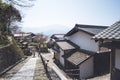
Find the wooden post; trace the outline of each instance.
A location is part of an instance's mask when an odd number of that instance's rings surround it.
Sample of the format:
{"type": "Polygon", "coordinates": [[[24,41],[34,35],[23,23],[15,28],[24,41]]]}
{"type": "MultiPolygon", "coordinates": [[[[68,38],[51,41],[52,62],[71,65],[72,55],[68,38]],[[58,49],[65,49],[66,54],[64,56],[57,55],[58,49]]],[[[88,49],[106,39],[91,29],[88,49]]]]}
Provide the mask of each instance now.
{"type": "Polygon", "coordinates": [[[111,75],[110,76],[110,80],[114,80],[114,74],[115,62],[115,48],[113,48],[111,49],[110,60],[110,71],[111,75]]]}

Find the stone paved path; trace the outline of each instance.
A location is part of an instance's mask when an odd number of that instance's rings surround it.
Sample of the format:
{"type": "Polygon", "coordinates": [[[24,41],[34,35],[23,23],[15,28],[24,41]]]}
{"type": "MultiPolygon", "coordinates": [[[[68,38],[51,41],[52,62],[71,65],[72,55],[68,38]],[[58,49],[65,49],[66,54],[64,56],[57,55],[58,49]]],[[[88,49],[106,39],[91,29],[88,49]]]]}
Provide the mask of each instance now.
{"type": "Polygon", "coordinates": [[[34,57],[30,57],[25,60],[26,61],[21,62],[12,69],[6,73],[1,77],[0,76],[0,80],[49,80],[45,72],[44,67],[42,63],[41,58],[36,56],[37,57],[32,58],[34,57]]]}
{"type": "Polygon", "coordinates": [[[21,62],[9,71],[2,76],[1,75],[0,80],[10,80],[22,67],[29,59],[28,57],[27,59],[21,62]]]}
{"type": "Polygon", "coordinates": [[[36,62],[38,58],[30,58],[28,62],[24,64],[24,65],[13,77],[9,80],[33,80],[34,73],[35,69],[36,62]]]}
{"type": "MultiPolygon", "coordinates": [[[[52,67],[48,67],[48,73],[46,74],[43,63],[42,62],[40,55],[38,58],[38,54],[36,51],[35,55],[36,53],[35,57],[31,56],[27,58],[27,59],[21,62],[9,71],[2,76],[1,75],[0,80],[60,80],[56,74],[51,68],[52,67]]],[[[49,55],[45,57],[47,57],[47,58],[51,56],[49,55]]],[[[53,64],[51,63],[52,59],[51,59],[51,61],[49,63],[53,64]]]]}

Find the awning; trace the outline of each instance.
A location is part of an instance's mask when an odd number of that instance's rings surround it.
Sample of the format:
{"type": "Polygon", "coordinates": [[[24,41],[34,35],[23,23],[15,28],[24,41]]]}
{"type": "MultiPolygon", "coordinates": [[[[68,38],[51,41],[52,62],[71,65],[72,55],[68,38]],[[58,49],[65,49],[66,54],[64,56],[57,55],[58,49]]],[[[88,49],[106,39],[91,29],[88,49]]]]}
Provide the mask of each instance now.
{"type": "Polygon", "coordinates": [[[75,47],[70,44],[69,43],[65,41],[60,41],[62,42],[56,42],[59,47],[64,50],[75,49],[75,47]]]}
{"type": "Polygon", "coordinates": [[[68,61],[76,65],[78,65],[82,62],[89,58],[91,56],[82,52],[78,52],[78,51],[74,53],[69,57],[67,59],[68,61]]]}

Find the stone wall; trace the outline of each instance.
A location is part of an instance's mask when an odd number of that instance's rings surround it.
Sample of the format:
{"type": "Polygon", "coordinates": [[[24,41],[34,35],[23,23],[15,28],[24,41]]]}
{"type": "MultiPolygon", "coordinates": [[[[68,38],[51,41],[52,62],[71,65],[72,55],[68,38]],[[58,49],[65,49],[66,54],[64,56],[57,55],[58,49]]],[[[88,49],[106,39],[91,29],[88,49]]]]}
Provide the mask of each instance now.
{"type": "Polygon", "coordinates": [[[2,71],[11,65],[15,64],[17,61],[21,59],[21,56],[17,53],[16,52],[13,47],[13,44],[9,44],[11,45],[8,45],[2,48],[0,48],[0,73],[2,71]]]}

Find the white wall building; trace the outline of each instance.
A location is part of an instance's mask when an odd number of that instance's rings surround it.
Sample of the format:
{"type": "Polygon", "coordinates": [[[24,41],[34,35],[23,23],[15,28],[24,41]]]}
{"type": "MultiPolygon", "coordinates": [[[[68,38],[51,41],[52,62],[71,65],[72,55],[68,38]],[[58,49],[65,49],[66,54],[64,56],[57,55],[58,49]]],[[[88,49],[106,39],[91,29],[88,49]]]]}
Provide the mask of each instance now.
{"type": "MultiPolygon", "coordinates": [[[[87,53],[89,54],[89,52],[93,52],[93,54],[90,53],[92,55],[94,55],[95,52],[96,54],[99,49],[99,44],[97,43],[93,40],[92,41],[92,37],[106,28],[108,27],[104,26],[100,26],[88,25],[82,25],[76,24],[74,28],[65,35],[66,38],[67,36],[66,40],[67,39],[79,46],[81,50],[89,51],[87,53]]],[[[93,76],[94,74],[94,56],[90,57],[89,59],[89,57],[84,60],[84,61],[80,63],[79,68],[80,69],[79,73],[80,73],[79,75],[81,79],[83,78],[87,78],[93,76]]]]}

